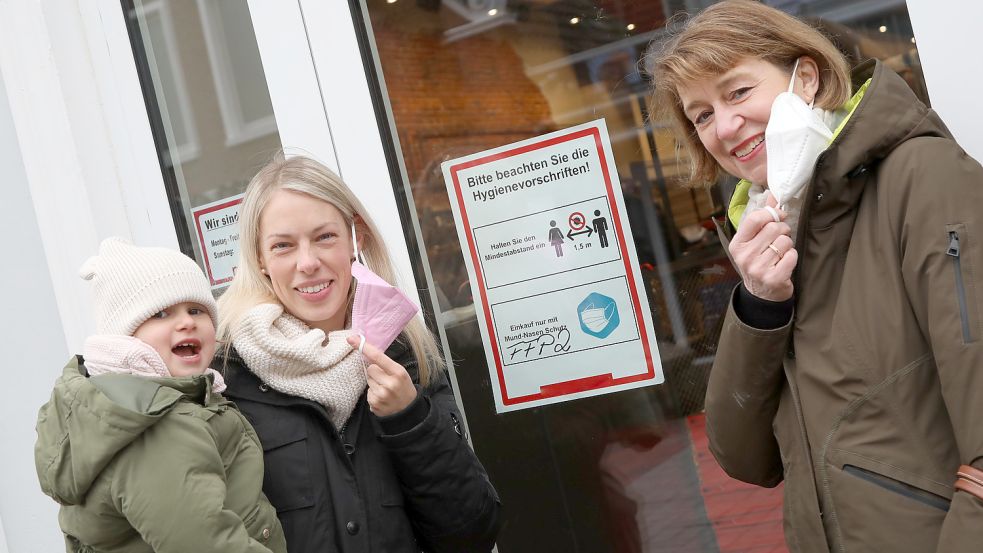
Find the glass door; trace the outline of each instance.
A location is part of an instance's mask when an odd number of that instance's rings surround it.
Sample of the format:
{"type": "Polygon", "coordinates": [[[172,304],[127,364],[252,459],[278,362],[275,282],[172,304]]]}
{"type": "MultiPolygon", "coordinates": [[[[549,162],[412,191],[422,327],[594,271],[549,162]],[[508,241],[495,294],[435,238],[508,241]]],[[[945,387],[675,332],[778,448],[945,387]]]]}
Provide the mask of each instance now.
{"type": "MultiPolygon", "coordinates": [[[[744,485],[725,476],[708,451],[702,411],[706,385],[730,291],[739,280],[714,232],[712,219],[723,215],[732,182],[722,181],[709,190],[684,187],[688,159],[677,157],[678,147],[666,121],[649,120],[645,105],[651,88],[638,68],[649,44],[658,44],[675,14],[698,12],[714,1],[520,0],[352,0],[352,10],[364,36],[367,71],[378,81],[376,100],[388,138],[389,159],[398,163],[401,190],[415,210],[416,234],[443,333],[476,450],[501,495],[506,519],[498,542],[499,552],[578,551],[583,553],[784,551],[780,488],[770,490],[744,485]],[[464,260],[469,247],[459,241],[441,163],[588,122],[603,118],[610,135],[617,178],[624,200],[666,378],[661,385],[497,414],[480,326],[483,317],[475,315],[475,285],[469,278],[464,260]]],[[[828,33],[853,63],[878,56],[909,81],[925,100],[923,80],[905,3],[891,0],[851,3],[805,0],[768,3],[806,18],[828,33]]]]}
{"type": "Polygon", "coordinates": [[[182,250],[207,265],[192,214],[197,208],[235,198],[264,160],[281,147],[281,140],[246,0],[123,0],[122,5],[152,129],[177,235],[182,250]]]}
{"type": "Polygon", "coordinates": [[[332,7],[268,0],[121,0],[178,240],[184,252],[195,257],[210,276],[216,290],[223,289],[231,277],[237,252],[223,228],[205,229],[205,213],[233,217],[239,196],[252,176],[277,150],[314,157],[341,174],[372,212],[387,240],[398,272],[406,276],[403,288],[414,297],[416,293],[397,205],[368,94],[354,94],[348,99],[337,96],[351,87],[340,88],[338,82],[353,82],[344,72],[352,73],[368,89],[347,5],[342,4],[346,34],[332,31],[319,38],[309,27],[311,20],[333,21],[332,7]],[[377,136],[375,152],[359,134],[367,127],[377,136]],[[358,99],[363,98],[369,115],[359,116],[358,99]],[[348,59],[347,68],[334,67],[348,59]]]}

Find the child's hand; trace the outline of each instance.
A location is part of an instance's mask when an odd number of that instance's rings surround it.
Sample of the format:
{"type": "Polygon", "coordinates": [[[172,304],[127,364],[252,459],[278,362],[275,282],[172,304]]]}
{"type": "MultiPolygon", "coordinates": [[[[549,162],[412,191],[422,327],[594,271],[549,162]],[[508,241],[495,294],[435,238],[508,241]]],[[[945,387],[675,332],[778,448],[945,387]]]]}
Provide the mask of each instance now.
{"type": "MultiPolygon", "coordinates": [[[[368,388],[367,398],[371,412],[378,416],[388,416],[398,413],[410,405],[416,397],[417,392],[410,376],[404,367],[391,359],[383,352],[373,345],[366,342],[362,350],[362,354],[369,364],[366,369],[368,388]]],[[[361,338],[357,335],[352,335],[347,338],[348,343],[357,349],[361,338]]]]}

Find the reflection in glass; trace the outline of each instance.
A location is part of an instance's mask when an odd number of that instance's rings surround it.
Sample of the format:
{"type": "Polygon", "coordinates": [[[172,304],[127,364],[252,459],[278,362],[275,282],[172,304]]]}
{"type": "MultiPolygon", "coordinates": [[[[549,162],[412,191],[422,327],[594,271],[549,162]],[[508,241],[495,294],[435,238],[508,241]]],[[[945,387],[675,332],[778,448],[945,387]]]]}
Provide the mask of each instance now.
{"type": "Polygon", "coordinates": [[[121,0],[130,36],[179,239],[183,251],[202,260],[191,222],[190,209],[241,193],[254,173],[281,145],[246,0],[121,0]]]}

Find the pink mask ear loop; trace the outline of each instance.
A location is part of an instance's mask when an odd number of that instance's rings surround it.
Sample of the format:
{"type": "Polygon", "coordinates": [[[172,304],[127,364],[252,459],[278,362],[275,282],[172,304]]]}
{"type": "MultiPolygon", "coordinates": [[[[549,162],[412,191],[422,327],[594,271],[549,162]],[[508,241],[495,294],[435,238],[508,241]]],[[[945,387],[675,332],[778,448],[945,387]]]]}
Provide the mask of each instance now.
{"type": "MultiPolygon", "coordinates": [[[[360,254],[357,244],[355,229],[354,218],[351,225],[351,231],[353,250],[353,258],[358,259],[361,263],[360,254]]],[[[358,350],[359,354],[363,354],[364,343],[365,345],[366,340],[365,336],[360,331],[359,335],[360,339],[358,350]]]]}
{"type": "Polygon", "coordinates": [[[354,216],[351,225],[351,233],[353,248],[353,258],[359,260],[357,261],[362,262],[362,261],[358,247],[356,237],[355,229],[354,216]]]}

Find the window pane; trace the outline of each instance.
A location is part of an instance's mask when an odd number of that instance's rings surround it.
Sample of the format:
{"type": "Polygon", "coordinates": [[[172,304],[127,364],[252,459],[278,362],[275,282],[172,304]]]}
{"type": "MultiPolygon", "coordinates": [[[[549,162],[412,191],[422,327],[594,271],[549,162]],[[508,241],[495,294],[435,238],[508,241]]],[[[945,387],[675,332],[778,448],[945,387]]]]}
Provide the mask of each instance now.
{"type": "MultiPolygon", "coordinates": [[[[722,182],[708,191],[683,188],[689,160],[677,157],[678,146],[666,121],[647,122],[646,101],[650,89],[636,68],[649,43],[662,37],[667,20],[677,11],[696,11],[714,2],[699,0],[632,2],[609,0],[414,0],[363,0],[358,4],[372,26],[366,30],[386,85],[388,114],[397,132],[406,184],[415,206],[447,338],[474,445],[502,497],[506,521],[498,541],[501,553],[550,551],[611,552],[654,552],[783,551],[781,490],[750,487],[725,477],[708,451],[702,413],[707,380],[729,294],[739,280],[713,230],[712,217],[722,217],[732,182],[722,182]],[[667,380],[666,384],[497,415],[464,260],[440,166],[441,162],[600,118],[607,124],[667,380]]],[[[924,101],[926,94],[904,2],[776,1],[768,2],[823,27],[853,61],[878,56],[904,76],[924,101]]]]}
{"type": "Polygon", "coordinates": [[[182,250],[203,262],[191,215],[191,209],[242,193],[250,178],[281,145],[272,111],[268,89],[250,19],[246,0],[122,0],[131,40],[178,235],[182,250]]]}

